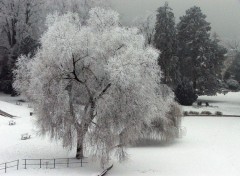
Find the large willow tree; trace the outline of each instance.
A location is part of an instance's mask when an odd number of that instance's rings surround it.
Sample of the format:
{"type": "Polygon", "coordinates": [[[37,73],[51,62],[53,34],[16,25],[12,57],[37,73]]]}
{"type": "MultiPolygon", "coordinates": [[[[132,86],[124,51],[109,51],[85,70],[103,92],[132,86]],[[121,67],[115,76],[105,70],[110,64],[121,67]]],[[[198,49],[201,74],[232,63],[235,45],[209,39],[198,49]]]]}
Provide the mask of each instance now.
{"type": "Polygon", "coordinates": [[[129,144],[143,137],[162,138],[171,138],[176,136],[178,129],[179,119],[174,112],[179,109],[173,102],[173,97],[171,91],[160,84],[160,70],[157,62],[159,53],[156,49],[145,45],[144,37],[140,34],[136,28],[126,28],[119,25],[119,16],[116,12],[99,8],[95,8],[90,11],[86,26],[80,26],[78,15],[70,13],[60,16],[56,14],[48,17],[47,23],[48,29],[41,39],[41,47],[34,58],[30,62],[26,57],[22,57],[18,60],[17,67],[15,71],[15,81],[14,85],[17,90],[25,94],[34,104],[37,114],[37,123],[43,135],[50,134],[53,139],[61,139],[65,147],[77,144],[77,158],[83,157],[83,154],[89,154],[101,159],[103,164],[114,154],[120,159],[125,159],[125,147],[129,144]]]}

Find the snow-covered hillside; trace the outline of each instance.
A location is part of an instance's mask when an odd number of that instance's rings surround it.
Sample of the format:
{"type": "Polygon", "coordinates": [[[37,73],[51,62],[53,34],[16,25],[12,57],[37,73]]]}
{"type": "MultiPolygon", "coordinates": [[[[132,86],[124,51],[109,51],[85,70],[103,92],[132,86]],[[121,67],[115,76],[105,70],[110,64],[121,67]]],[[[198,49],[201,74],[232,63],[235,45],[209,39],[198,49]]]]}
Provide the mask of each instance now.
{"type": "MultiPolygon", "coordinates": [[[[185,117],[182,125],[187,128],[187,135],[180,139],[170,142],[152,142],[147,145],[140,145],[129,149],[129,160],[121,164],[115,164],[109,175],[114,176],[139,176],[143,175],[148,176],[157,176],[161,175],[168,176],[238,176],[240,172],[240,118],[206,117],[185,117]]],[[[11,119],[1,116],[0,117],[0,163],[17,159],[34,158],[52,158],[73,157],[75,153],[75,148],[71,151],[62,148],[61,144],[56,142],[52,142],[47,138],[42,138],[36,135],[36,128],[34,125],[34,118],[29,115],[31,109],[27,107],[27,102],[21,106],[15,105],[16,99],[1,94],[0,99],[0,109],[13,115],[17,116],[15,126],[9,126],[8,123],[11,119]],[[22,133],[28,133],[32,135],[31,139],[22,141],[20,139],[22,133]]],[[[49,175],[63,176],[71,174],[71,176],[97,176],[101,170],[99,166],[88,158],[89,163],[82,168],[69,168],[67,169],[63,167],[59,169],[21,169],[17,171],[14,169],[5,174],[0,173],[0,175],[12,176],[49,175]]],[[[214,109],[221,111],[225,109],[239,113],[240,93],[232,93],[225,96],[207,97],[201,97],[201,99],[208,100],[212,105],[216,106],[214,102],[220,107],[214,109]]]]}

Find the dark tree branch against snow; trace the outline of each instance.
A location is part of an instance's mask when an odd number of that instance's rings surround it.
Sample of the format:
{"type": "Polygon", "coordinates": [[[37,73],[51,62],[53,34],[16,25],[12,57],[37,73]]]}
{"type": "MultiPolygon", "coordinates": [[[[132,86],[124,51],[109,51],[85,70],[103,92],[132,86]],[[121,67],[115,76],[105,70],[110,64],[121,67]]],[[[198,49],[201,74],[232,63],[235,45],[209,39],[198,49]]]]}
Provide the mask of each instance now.
{"type": "Polygon", "coordinates": [[[112,169],[113,165],[112,165],[106,169],[100,174],[97,176],[105,176],[108,172],[108,171],[112,169]]]}

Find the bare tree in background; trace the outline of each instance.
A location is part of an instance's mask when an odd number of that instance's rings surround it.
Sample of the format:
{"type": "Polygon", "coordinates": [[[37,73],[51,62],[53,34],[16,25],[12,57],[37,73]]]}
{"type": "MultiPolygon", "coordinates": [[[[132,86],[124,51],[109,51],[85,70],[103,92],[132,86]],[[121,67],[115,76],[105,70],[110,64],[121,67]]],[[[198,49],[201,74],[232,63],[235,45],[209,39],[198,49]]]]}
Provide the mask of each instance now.
{"type": "Polygon", "coordinates": [[[0,3],[0,33],[2,40],[2,46],[0,47],[5,47],[13,57],[17,56],[19,51],[20,47],[22,41],[29,36],[31,36],[31,38],[37,39],[39,36],[38,30],[39,20],[39,12],[40,6],[44,3],[40,0],[1,0],[0,3]]]}
{"type": "Polygon", "coordinates": [[[97,7],[109,7],[109,3],[108,0],[45,0],[46,8],[47,11],[51,13],[55,11],[56,11],[60,14],[63,14],[69,12],[76,13],[78,14],[81,21],[81,23],[85,23],[87,19],[89,10],[92,8],[97,7]]]}
{"type": "Polygon", "coordinates": [[[226,43],[227,47],[230,51],[231,52],[236,54],[236,53],[240,51],[240,41],[238,40],[231,40],[233,41],[229,41],[226,43]]]}
{"type": "Polygon", "coordinates": [[[0,57],[5,59],[4,60],[5,65],[0,65],[0,81],[1,79],[0,87],[0,91],[8,91],[5,93],[14,93],[12,86],[12,69],[14,68],[16,60],[21,54],[34,56],[35,52],[39,46],[39,39],[42,34],[46,29],[45,22],[46,16],[50,13],[57,12],[55,13],[63,14],[69,11],[71,12],[78,13],[80,19],[82,24],[86,22],[88,11],[93,7],[99,6],[106,7],[108,6],[107,0],[0,0],[0,42],[1,40],[0,49],[0,57]]]}
{"type": "Polygon", "coordinates": [[[0,3],[0,48],[6,52],[1,52],[0,54],[4,59],[4,65],[2,65],[3,69],[0,73],[0,91],[3,91],[7,93],[13,93],[12,84],[12,70],[14,67],[15,62],[17,58],[20,54],[27,54],[31,53],[32,54],[37,47],[37,41],[40,35],[40,28],[41,20],[40,10],[43,4],[42,0],[1,0],[0,3]]]}
{"type": "Polygon", "coordinates": [[[146,45],[153,45],[155,32],[155,28],[156,14],[147,12],[144,16],[136,18],[133,23],[134,25],[134,26],[138,27],[140,31],[145,37],[146,41],[145,40],[146,45]]]}

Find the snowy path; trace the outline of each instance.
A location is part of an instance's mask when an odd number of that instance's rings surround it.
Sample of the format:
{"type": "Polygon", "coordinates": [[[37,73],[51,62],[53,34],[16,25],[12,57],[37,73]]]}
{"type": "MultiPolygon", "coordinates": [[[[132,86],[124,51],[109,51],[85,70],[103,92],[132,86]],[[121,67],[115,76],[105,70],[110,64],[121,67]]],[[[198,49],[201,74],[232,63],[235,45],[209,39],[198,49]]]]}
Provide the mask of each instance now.
{"type": "MultiPolygon", "coordinates": [[[[168,176],[240,176],[240,118],[206,117],[186,117],[183,121],[183,126],[187,127],[187,136],[170,143],[156,143],[151,145],[134,147],[129,149],[129,153],[130,159],[122,164],[115,164],[109,175],[114,176],[161,176],[159,175],[168,176]]],[[[74,151],[69,151],[62,148],[60,144],[50,141],[46,138],[37,137],[35,133],[36,129],[33,125],[34,120],[29,115],[30,109],[25,106],[19,106],[0,101],[0,108],[5,111],[22,118],[16,118],[16,126],[8,126],[9,119],[4,117],[0,118],[0,163],[17,159],[32,158],[45,158],[74,157],[74,151]],[[34,138],[24,141],[20,141],[20,135],[26,132],[31,133],[34,138]]],[[[71,176],[95,176],[102,171],[97,164],[93,164],[91,162],[83,168],[55,169],[31,169],[15,171],[15,170],[10,171],[6,174],[0,174],[8,176],[29,176],[33,175],[62,176],[71,174],[71,176]]]]}

